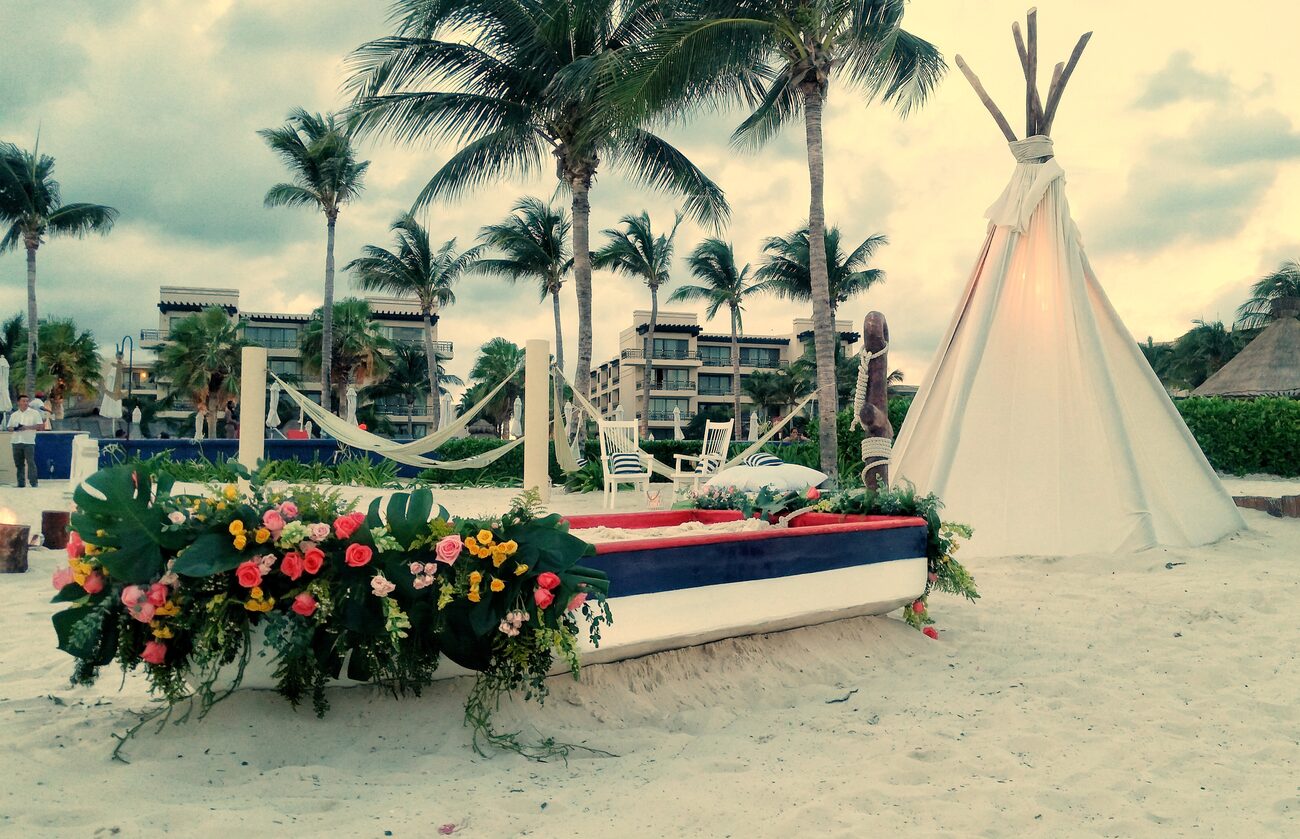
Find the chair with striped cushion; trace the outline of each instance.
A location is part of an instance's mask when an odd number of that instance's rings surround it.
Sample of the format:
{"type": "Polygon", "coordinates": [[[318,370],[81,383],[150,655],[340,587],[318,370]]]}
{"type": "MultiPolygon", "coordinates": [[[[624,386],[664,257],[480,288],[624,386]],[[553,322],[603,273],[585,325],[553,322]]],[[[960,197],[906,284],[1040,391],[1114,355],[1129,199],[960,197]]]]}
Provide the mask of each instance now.
{"type": "Polygon", "coordinates": [[[675,455],[675,468],[673,478],[675,491],[680,492],[687,488],[698,491],[701,481],[713,475],[725,462],[729,449],[734,426],[734,419],[723,422],[706,422],[701,454],[697,456],[689,455],[675,455]]]}
{"type": "Polygon", "coordinates": [[[602,421],[598,422],[601,459],[604,476],[604,506],[612,509],[619,484],[628,483],[644,492],[648,491],[651,476],[650,456],[639,448],[636,421],[602,421]]]}

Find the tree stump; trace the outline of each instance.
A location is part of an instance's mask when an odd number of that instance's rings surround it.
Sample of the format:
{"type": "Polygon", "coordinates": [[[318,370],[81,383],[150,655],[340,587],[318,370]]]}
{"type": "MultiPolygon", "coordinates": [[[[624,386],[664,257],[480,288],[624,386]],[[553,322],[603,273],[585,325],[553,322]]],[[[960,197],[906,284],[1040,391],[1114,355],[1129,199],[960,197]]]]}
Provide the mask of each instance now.
{"type": "Polygon", "coordinates": [[[61,549],[66,548],[68,541],[68,535],[70,523],[70,513],[66,511],[48,511],[43,511],[41,529],[44,547],[55,549],[61,549]]]}
{"type": "Polygon", "coordinates": [[[28,569],[28,543],[31,529],[26,525],[18,525],[0,524],[0,573],[25,573],[28,569]]]}
{"type": "Polygon", "coordinates": [[[864,483],[868,489],[875,491],[886,488],[889,481],[888,460],[880,460],[880,453],[887,450],[887,443],[892,441],[894,431],[888,417],[888,361],[887,348],[889,335],[885,315],[873,310],[866,315],[863,326],[864,348],[869,355],[867,373],[868,377],[866,401],[859,414],[859,419],[865,431],[864,448],[864,459],[875,464],[865,470],[864,483]],[[874,444],[869,442],[873,437],[884,442],[874,444]]]}

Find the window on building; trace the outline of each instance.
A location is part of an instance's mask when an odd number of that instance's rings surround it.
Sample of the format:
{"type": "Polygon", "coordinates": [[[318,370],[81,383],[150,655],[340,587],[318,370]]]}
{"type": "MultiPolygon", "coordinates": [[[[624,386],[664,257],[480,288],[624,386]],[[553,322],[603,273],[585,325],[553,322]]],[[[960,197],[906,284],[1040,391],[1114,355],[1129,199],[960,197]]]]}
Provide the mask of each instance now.
{"type": "Polygon", "coordinates": [[[676,359],[687,358],[689,350],[689,341],[684,339],[660,338],[656,337],[653,342],[653,352],[655,358],[676,359]]]}
{"type": "Polygon", "coordinates": [[[700,345],[699,351],[701,359],[706,366],[725,366],[731,364],[730,346],[720,346],[700,345]]]}
{"type": "Polygon", "coordinates": [[[391,341],[399,343],[423,343],[423,327],[396,326],[385,326],[380,328],[382,334],[391,341]]]}
{"type": "Polygon", "coordinates": [[[704,395],[731,395],[731,375],[701,374],[699,378],[699,394],[704,395]]]}
{"type": "Polygon", "coordinates": [[[301,372],[301,362],[296,359],[285,359],[271,358],[267,360],[268,370],[280,376],[298,376],[301,372]]]}
{"type": "Polygon", "coordinates": [[[296,348],[298,344],[298,329],[294,327],[264,326],[244,326],[244,337],[252,344],[270,349],[279,349],[296,348]]]}
{"type": "Polygon", "coordinates": [[[680,390],[687,389],[690,384],[690,370],[686,368],[664,369],[660,368],[654,370],[655,388],[661,389],[680,390]]]}
{"type": "Polygon", "coordinates": [[[673,408],[680,408],[683,419],[689,418],[690,398],[651,397],[649,401],[650,420],[673,420],[673,408]]]}
{"type": "Polygon", "coordinates": [[[740,352],[740,362],[742,366],[747,366],[765,368],[774,368],[778,366],[780,357],[779,350],[775,348],[753,348],[741,347],[740,352]]]}

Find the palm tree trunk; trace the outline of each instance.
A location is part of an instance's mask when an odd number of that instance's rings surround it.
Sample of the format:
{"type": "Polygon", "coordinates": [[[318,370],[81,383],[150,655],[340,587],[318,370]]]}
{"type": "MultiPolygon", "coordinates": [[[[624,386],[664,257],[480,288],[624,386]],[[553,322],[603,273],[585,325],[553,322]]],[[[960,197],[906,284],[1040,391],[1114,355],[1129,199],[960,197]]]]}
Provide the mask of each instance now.
{"type": "Polygon", "coordinates": [[[207,415],[206,419],[207,431],[207,436],[209,440],[215,440],[217,436],[218,408],[218,395],[219,388],[212,388],[210,387],[207,400],[207,415]]]}
{"type": "Polygon", "coordinates": [[[35,394],[36,366],[38,351],[38,334],[39,330],[36,291],[36,252],[38,245],[29,243],[26,250],[27,262],[28,327],[28,334],[25,379],[25,393],[34,398],[35,394]]]}
{"type": "Polygon", "coordinates": [[[739,438],[742,423],[741,413],[740,372],[738,335],[738,311],[736,305],[731,304],[731,347],[733,380],[732,384],[734,408],[734,420],[733,433],[739,438]]]}
{"type": "Polygon", "coordinates": [[[651,389],[654,382],[653,370],[654,350],[654,341],[657,324],[658,301],[657,296],[658,284],[653,282],[650,286],[652,306],[645,346],[644,387],[642,406],[641,436],[645,439],[650,439],[651,435],[649,430],[651,389]]]}
{"type": "Polygon", "coordinates": [[[592,269],[590,256],[589,225],[590,208],[589,197],[590,182],[585,176],[571,178],[572,198],[572,235],[573,265],[578,318],[577,355],[574,383],[577,390],[584,396],[590,396],[590,378],[592,354],[592,269]]]}
{"type": "Polygon", "coordinates": [[[555,350],[556,366],[562,370],[564,366],[563,337],[562,330],[561,308],[558,295],[560,290],[558,286],[552,286],[551,293],[553,304],[553,309],[555,332],[555,350]]]}
{"type": "Polygon", "coordinates": [[[424,345],[428,368],[428,375],[430,387],[430,398],[432,402],[431,418],[432,430],[436,430],[440,423],[440,402],[438,366],[433,333],[431,314],[426,311],[423,315],[424,337],[424,345]]]}
{"type": "MultiPolygon", "coordinates": [[[[407,414],[408,418],[407,425],[408,437],[414,439],[415,435],[414,430],[414,422],[413,415],[415,408],[415,401],[412,395],[408,392],[407,400],[408,410],[407,414]]],[[[437,421],[435,417],[434,422],[435,429],[437,421]]]]}
{"type": "Polygon", "coordinates": [[[330,373],[332,365],[333,335],[333,310],[335,262],[334,256],[336,216],[327,215],[327,251],[325,269],[324,299],[322,312],[321,373],[321,403],[324,410],[331,411],[332,393],[330,387],[330,373]]]}
{"type": "Polygon", "coordinates": [[[819,85],[803,85],[807,153],[810,179],[809,239],[814,338],[819,410],[820,469],[830,477],[829,482],[833,487],[838,481],[837,422],[837,395],[835,371],[835,347],[834,324],[831,318],[831,306],[825,241],[824,190],[824,165],[822,139],[822,114],[823,96],[819,85]]]}

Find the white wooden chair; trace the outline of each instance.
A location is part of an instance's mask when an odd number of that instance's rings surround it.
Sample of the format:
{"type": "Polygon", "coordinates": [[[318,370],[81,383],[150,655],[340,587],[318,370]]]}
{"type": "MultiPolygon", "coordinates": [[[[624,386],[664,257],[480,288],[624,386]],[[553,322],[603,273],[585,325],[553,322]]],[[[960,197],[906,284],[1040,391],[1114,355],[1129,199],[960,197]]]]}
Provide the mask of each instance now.
{"type": "Polygon", "coordinates": [[[706,421],[702,450],[699,456],[674,454],[675,464],[673,479],[675,493],[687,488],[698,491],[701,481],[713,475],[726,461],[734,429],[734,419],[723,422],[706,421]]]}
{"type": "Polygon", "coordinates": [[[598,424],[601,461],[604,477],[604,507],[613,509],[618,485],[628,483],[644,492],[648,492],[651,478],[650,455],[639,448],[637,421],[600,420],[598,424]]]}

